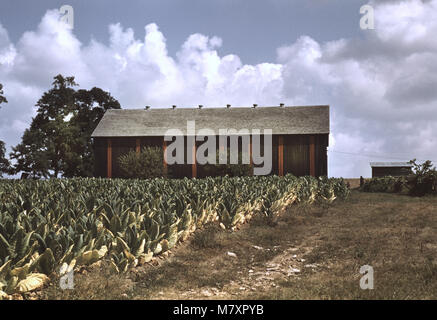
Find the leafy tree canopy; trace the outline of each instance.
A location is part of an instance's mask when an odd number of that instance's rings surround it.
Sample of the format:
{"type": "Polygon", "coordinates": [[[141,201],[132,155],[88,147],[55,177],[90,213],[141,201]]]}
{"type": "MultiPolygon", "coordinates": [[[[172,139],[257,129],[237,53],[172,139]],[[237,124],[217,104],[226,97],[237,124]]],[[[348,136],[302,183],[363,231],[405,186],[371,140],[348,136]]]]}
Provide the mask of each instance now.
{"type": "Polygon", "coordinates": [[[93,176],[94,164],[94,158],[91,134],[107,109],[120,109],[120,103],[107,92],[95,87],[90,90],[74,90],[77,85],[73,77],[65,77],[58,75],[54,78],[53,87],[45,93],[37,103],[37,114],[32,120],[31,126],[25,131],[20,144],[12,148],[11,159],[15,159],[14,173],[25,172],[37,177],[57,177],[61,175],[65,177],[83,176],[93,176]]]}
{"type": "MultiPolygon", "coordinates": [[[[10,169],[10,164],[8,160],[6,159],[5,154],[6,151],[4,142],[0,140],[0,176],[1,178],[3,173],[8,173],[10,169]]],[[[3,86],[0,82],[0,106],[2,103],[6,103],[8,102],[6,98],[6,97],[3,96],[3,86]]],[[[0,107],[1,109],[1,105],[0,107]]]]}
{"type": "Polygon", "coordinates": [[[6,149],[5,148],[5,143],[2,141],[0,141],[0,177],[2,177],[2,174],[5,173],[9,173],[10,168],[10,164],[8,160],[5,156],[6,149]]]}
{"type": "Polygon", "coordinates": [[[0,104],[2,103],[6,103],[8,102],[6,98],[3,95],[3,86],[0,82],[0,104]]]}

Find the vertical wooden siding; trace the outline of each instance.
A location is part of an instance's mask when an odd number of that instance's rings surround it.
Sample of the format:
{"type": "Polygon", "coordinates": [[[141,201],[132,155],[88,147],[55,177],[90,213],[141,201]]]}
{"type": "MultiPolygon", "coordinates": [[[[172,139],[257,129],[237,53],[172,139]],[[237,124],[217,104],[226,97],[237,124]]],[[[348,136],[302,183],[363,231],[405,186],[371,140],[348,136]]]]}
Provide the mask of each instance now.
{"type": "Polygon", "coordinates": [[[284,174],[284,138],[281,134],[281,136],[278,136],[278,174],[279,176],[283,176],[284,174]]]}
{"type": "Polygon", "coordinates": [[[112,160],[112,153],[113,155],[112,148],[112,139],[109,138],[107,141],[107,178],[111,178],[112,176],[112,169],[113,165],[112,160]]]}
{"type": "Polygon", "coordinates": [[[141,141],[138,137],[136,140],[136,152],[138,155],[141,151],[141,141]]]}
{"type": "Polygon", "coordinates": [[[405,176],[409,175],[413,172],[412,171],[411,167],[373,167],[372,170],[372,177],[396,176],[405,176]]]}
{"type": "Polygon", "coordinates": [[[94,138],[93,140],[94,158],[94,176],[97,177],[106,177],[107,175],[107,140],[104,138],[94,138]]]}
{"type": "Polygon", "coordinates": [[[326,133],[325,135],[319,134],[321,135],[315,135],[315,154],[316,172],[316,176],[327,176],[328,172],[327,164],[328,162],[327,153],[327,149],[329,141],[329,137],[326,133]]]}
{"type": "Polygon", "coordinates": [[[167,176],[168,176],[168,167],[166,157],[167,141],[164,140],[164,137],[163,140],[163,153],[164,157],[163,162],[163,167],[164,175],[167,176]]]}
{"type": "Polygon", "coordinates": [[[310,135],[309,138],[309,174],[312,176],[316,176],[316,172],[315,151],[316,148],[315,143],[315,137],[314,135],[310,135]]]}
{"type": "Polygon", "coordinates": [[[327,157],[328,135],[289,135],[285,136],[284,149],[284,173],[291,173],[297,176],[311,175],[316,176],[322,176],[327,175],[327,157]],[[311,159],[314,164],[313,170],[311,167],[311,159]],[[313,143],[313,147],[311,147],[312,141],[313,143]]]}
{"type": "Polygon", "coordinates": [[[193,159],[192,167],[192,178],[196,178],[197,176],[197,167],[196,152],[197,148],[196,147],[196,142],[194,142],[192,146],[192,161],[193,159]]]}
{"type": "MultiPolygon", "coordinates": [[[[283,135],[283,174],[291,173],[297,176],[310,175],[310,140],[309,135],[283,135]]],[[[140,150],[145,146],[154,146],[163,148],[163,137],[135,137],[131,138],[111,138],[111,173],[112,177],[123,177],[117,161],[119,156],[133,150],[138,151],[138,140],[140,143],[140,150]]],[[[327,157],[328,135],[314,135],[314,158],[315,166],[314,171],[315,176],[320,176],[327,175],[327,157]]],[[[95,176],[100,177],[107,177],[108,138],[94,138],[95,165],[95,176]]],[[[189,164],[167,165],[168,174],[176,178],[191,177],[195,169],[197,177],[204,177],[203,166],[197,165],[196,168],[189,164]]],[[[279,174],[279,149],[279,136],[272,136],[272,169],[271,174],[279,174]]],[[[263,137],[261,140],[261,155],[263,155],[264,145],[263,137]]],[[[241,138],[239,140],[239,148],[242,150],[241,138]]],[[[187,155],[185,151],[184,157],[186,164],[187,159],[187,155]]],[[[196,145],[200,145],[203,142],[197,142],[196,145]]],[[[218,139],[217,137],[217,150],[218,148],[218,139]]],[[[187,142],[185,137],[185,147],[187,142]]],[[[249,148],[253,149],[252,144],[249,148]]]]}
{"type": "Polygon", "coordinates": [[[309,175],[309,137],[306,135],[288,135],[284,137],[284,169],[285,173],[291,173],[296,176],[300,176],[309,175]]]}
{"type": "Polygon", "coordinates": [[[118,160],[121,155],[124,155],[131,151],[135,151],[136,149],[136,139],[134,138],[112,138],[112,176],[116,178],[120,177],[124,177],[120,167],[119,162],[118,160]]]}

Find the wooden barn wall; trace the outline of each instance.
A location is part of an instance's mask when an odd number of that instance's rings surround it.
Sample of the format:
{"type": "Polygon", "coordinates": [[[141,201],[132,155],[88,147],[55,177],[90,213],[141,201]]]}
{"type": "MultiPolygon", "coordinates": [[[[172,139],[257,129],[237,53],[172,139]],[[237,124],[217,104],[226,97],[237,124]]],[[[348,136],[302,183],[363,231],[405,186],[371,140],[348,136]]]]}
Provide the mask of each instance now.
{"type": "MultiPolygon", "coordinates": [[[[309,155],[310,141],[309,135],[284,135],[283,141],[284,145],[284,174],[291,173],[297,176],[310,175],[309,155]]],[[[145,146],[150,146],[163,147],[163,137],[131,137],[127,138],[111,138],[112,144],[112,177],[123,177],[118,161],[119,156],[136,149],[137,139],[139,139],[141,149],[145,146]]],[[[327,175],[327,157],[328,135],[315,135],[315,172],[316,176],[323,176],[327,175]]],[[[94,138],[95,165],[95,177],[107,177],[107,154],[108,138],[94,138]]],[[[175,178],[192,177],[192,164],[176,164],[177,165],[168,165],[168,171],[169,175],[175,178]]],[[[279,174],[278,155],[279,136],[275,135],[272,138],[272,169],[270,174],[279,174]]],[[[197,178],[205,177],[206,173],[202,165],[197,164],[197,178]]],[[[187,139],[185,136],[184,141],[184,157],[185,163],[187,162],[187,156],[186,149],[187,139]]],[[[261,154],[263,157],[264,144],[263,137],[261,137],[261,154]]],[[[242,141],[240,136],[239,141],[239,150],[242,150],[242,141]]],[[[219,149],[219,140],[217,136],[216,142],[217,150],[219,149]]],[[[196,145],[197,147],[204,142],[197,140],[196,145]]],[[[230,144],[228,137],[228,148],[230,144]]],[[[167,145],[171,143],[167,141],[167,145]]]]}
{"type": "MultiPolygon", "coordinates": [[[[267,175],[278,175],[279,171],[278,156],[278,146],[279,136],[273,135],[272,138],[272,165],[270,173],[267,175]]],[[[264,136],[261,136],[260,141],[260,156],[264,158],[264,136]]],[[[257,165],[253,164],[253,167],[264,167],[264,164],[257,165]]],[[[252,148],[253,146],[253,139],[252,141],[252,148]]]]}
{"type": "MultiPolygon", "coordinates": [[[[177,178],[191,177],[192,175],[192,166],[191,164],[187,164],[187,158],[188,160],[186,147],[187,143],[187,137],[184,137],[184,163],[186,164],[178,164],[168,165],[168,174],[170,177],[177,178]]],[[[159,137],[161,139],[161,143],[162,145],[163,137],[159,137]]],[[[168,141],[167,144],[168,145],[172,143],[171,141],[168,141]]],[[[175,154],[172,155],[175,156],[175,154]]]]}
{"type": "Polygon", "coordinates": [[[412,173],[412,169],[409,167],[373,167],[372,170],[372,177],[396,176],[404,176],[408,175],[412,173]]]}
{"type": "MultiPolygon", "coordinates": [[[[301,176],[310,175],[310,167],[309,163],[310,159],[310,154],[309,150],[310,146],[310,135],[284,135],[284,174],[290,173],[296,176],[301,176]]],[[[315,149],[315,176],[327,176],[327,158],[328,134],[323,135],[314,135],[315,149]]]]}
{"type": "MultiPolygon", "coordinates": [[[[163,144],[163,138],[161,137],[142,137],[137,139],[140,139],[140,146],[141,150],[145,147],[147,146],[158,147],[162,148],[163,144]]],[[[136,144],[136,140],[135,138],[135,142],[136,144]]]]}
{"type": "MultiPolygon", "coordinates": [[[[126,154],[130,151],[135,151],[137,144],[137,138],[140,142],[140,147],[141,151],[145,146],[150,146],[163,148],[163,137],[130,137],[128,138],[111,138],[112,144],[112,177],[117,178],[122,178],[123,175],[118,162],[118,158],[122,155],[126,154]]],[[[169,165],[168,170],[169,174],[176,178],[191,177],[191,165],[181,165],[178,164],[174,165],[169,165]]],[[[105,140],[105,165],[106,163],[106,153],[107,139],[103,139],[105,140]]],[[[185,162],[187,158],[187,156],[185,152],[185,162]]],[[[104,174],[106,177],[106,168],[104,174]]],[[[172,142],[167,142],[168,144],[172,142]]]]}
{"type": "Polygon", "coordinates": [[[130,151],[135,151],[136,145],[136,138],[132,138],[128,137],[130,138],[113,138],[111,139],[112,143],[112,176],[115,178],[122,178],[123,174],[120,168],[119,162],[118,160],[121,155],[125,155],[126,154],[130,151]]]}
{"type": "Polygon", "coordinates": [[[327,154],[327,150],[329,143],[329,136],[326,134],[322,135],[315,135],[315,152],[316,172],[316,176],[327,176],[328,174],[328,170],[327,166],[328,162],[327,154]]]}
{"type": "Polygon", "coordinates": [[[309,159],[309,136],[305,135],[285,135],[284,138],[284,174],[290,173],[296,176],[304,176],[310,174],[309,159]]]}
{"type": "Polygon", "coordinates": [[[94,156],[95,160],[94,165],[94,176],[97,177],[107,177],[107,140],[104,138],[94,138],[93,140],[94,156]]]}
{"type": "MultiPolygon", "coordinates": [[[[272,136],[272,169],[270,175],[279,175],[279,160],[278,156],[279,154],[278,150],[279,140],[279,136],[272,136]]],[[[284,149],[284,161],[285,159],[285,147],[284,149]]],[[[285,164],[284,166],[284,173],[285,171],[285,164]]],[[[264,148],[261,149],[264,150],[264,148]]]]}
{"type": "MultiPolygon", "coordinates": [[[[219,172],[216,172],[211,168],[208,170],[205,169],[206,165],[203,165],[197,164],[197,177],[199,178],[203,178],[209,176],[216,176],[220,174],[219,172]]],[[[242,139],[240,136],[238,139],[238,146],[239,152],[246,152],[246,147],[248,153],[248,147],[247,145],[243,147],[242,139]]],[[[218,136],[217,135],[215,139],[216,145],[216,157],[219,150],[220,146],[220,140],[218,136]]],[[[204,138],[206,139],[203,141],[196,141],[196,148],[197,148],[204,143],[208,139],[204,138]]],[[[229,136],[227,139],[227,144],[228,150],[230,147],[230,143],[231,139],[229,136]]],[[[228,157],[230,157],[230,154],[228,154],[228,157]]]]}
{"type": "MultiPolygon", "coordinates": [[[[208,176],[216,176],[217,174],[212,169],[208,171],[205,169],[206,165],[203,165],[197,164],[197,178],[204,178],[208,176]]],[[[200,145],[201,145],[209,139],[212,138],[213,140],[213,137],[205,137],[205,140],[203,141],[196,141],[196,152],[200,145]]],[[[220,138],[216,137],[216,154],[218,149],[219,151],[219,139],[220,138]]]]}

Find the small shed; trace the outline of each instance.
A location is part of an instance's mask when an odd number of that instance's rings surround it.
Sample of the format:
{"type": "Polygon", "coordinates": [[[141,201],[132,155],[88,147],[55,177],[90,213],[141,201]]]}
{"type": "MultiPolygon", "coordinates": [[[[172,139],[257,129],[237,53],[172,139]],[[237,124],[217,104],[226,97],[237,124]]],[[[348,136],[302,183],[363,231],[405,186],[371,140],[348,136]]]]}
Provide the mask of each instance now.
{"type": "Polygon", "coordinates": [[[412,174],[412,164],[408,162],[372,162],[370,163],[372,170],[372,177],[395,176],[406,176],[412,174]]]}

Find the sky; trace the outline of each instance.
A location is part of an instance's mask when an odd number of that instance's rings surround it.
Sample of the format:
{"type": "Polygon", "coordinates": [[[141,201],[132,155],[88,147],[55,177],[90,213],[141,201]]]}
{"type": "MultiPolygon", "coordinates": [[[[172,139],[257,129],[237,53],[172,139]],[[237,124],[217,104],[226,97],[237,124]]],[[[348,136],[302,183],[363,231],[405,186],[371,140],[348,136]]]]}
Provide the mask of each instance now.
{"type": "Polygon", "coordinates": [[[437,36],[437,0],[381,0],[377,1],[343,0],[194,0],[126,1],[98,0],[42,1],[2,0],[0,4],[0,80],[9,103],[1,106],[0,113],[0,139],[5,142],[9,152],[12,145],[17,145],[36,112],[35,103],[49,89],[55,75],[74,76],[81,88],[101,87],[119,100],[123,108],[168,107],[173,105],[192,107],[201,104],[206,107],[266,105],[306,105],[329,104],[331,111],[331,130],[328,154],[328,174],[337,177],[371,176],[370,161],[407,161],[414,158],[437,161],[437,36]],[[374,9],[375,23],[373,30],[360,28],[360,7],[368,4],[374,9]],[[58,8],[67,4],[74,8],[74,29],[61,20],[58,8]]]}

